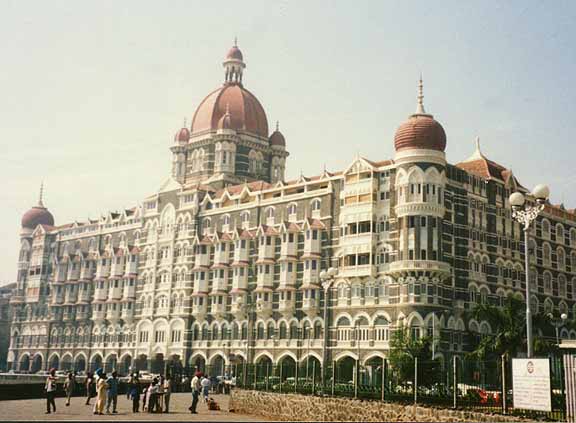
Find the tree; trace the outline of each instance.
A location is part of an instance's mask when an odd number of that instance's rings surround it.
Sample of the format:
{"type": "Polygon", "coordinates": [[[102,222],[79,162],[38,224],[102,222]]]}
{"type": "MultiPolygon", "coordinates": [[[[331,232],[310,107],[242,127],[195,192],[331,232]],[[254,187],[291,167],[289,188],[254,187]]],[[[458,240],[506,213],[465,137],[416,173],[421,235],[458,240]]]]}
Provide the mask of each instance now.
{"type": "Polygon", "coordinates": [[[408,328],[402,328],[393,332],[390,342],[390,351],[388,359],[390,365],[401,383],[414,380],[414,368],[415,358],[418,358],[418,373],[419,385],[426,386],[432,385],[439,374],[440,363],[437,360],[431,361],[431,337],[412,337],[408,328]]]}
{"type": "MultiPolygon", "coordinates": [[[[492,334],[483,334],[475,349],[470,355],[479,359],[486,359],[500,357],[505,354],[509,357],[516,357],[519,351],[525,351],[526,347],[526,306],[524,302],[512,296],[506,298],[503,306],[497,306],[489,304],[477,304],[471,312],[472,317],[479,321],[484,321],[488,322],[492,329],[492,334]]],[[[549,323],[546,316],[536,313],[533,317],[533,331],[540,329],[544,332],[549,329],[547,323],[549,323]]],[[[544,343],[538,343],[539,348],[545,348],[544,343]]]]}

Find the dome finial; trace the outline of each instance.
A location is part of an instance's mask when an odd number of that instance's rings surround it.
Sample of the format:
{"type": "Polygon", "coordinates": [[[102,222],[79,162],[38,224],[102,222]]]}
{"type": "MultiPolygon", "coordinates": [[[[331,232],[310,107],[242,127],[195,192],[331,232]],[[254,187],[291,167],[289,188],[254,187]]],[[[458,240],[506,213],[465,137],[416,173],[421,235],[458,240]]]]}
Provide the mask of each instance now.
{"type": "Polygon", "coordinates": [[[186,128],[187,126],[187,119],[188,118],[184,117],[183,122],[183,128],[186,128]]]}
{"type": "Polygon", "coordinates": [[[276,131],[279,131],[279,122],[277,119],[276,124],[276,131]]]}
{"type": "Polygon", "coordinates": [[[422,74],[420,74],[420,77],[418,87],[418,102],[417,107],[416,114],[426,114],[423,103],[423,97],[424,99],[423,90],[423,81],[422,74]]]}
{"type": "Polygon", "coordinates": [[[237,36],[235,36],[234,39],[234,47],[237,47],[237,36]]]}
{"type": "Polygon", "coordinates": [[[43,182],[42,180],[40,188],[39,197],[38,206],[40,207],[44,207],[43,200],[43,193],[44,189],[43,186],[43,182]]]}

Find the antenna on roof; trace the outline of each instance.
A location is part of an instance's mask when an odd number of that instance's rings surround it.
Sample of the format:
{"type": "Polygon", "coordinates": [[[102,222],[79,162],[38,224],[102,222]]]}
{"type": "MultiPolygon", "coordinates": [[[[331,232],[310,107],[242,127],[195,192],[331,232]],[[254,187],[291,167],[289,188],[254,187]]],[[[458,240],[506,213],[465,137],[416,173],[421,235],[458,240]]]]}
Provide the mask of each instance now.
{"type": "Polygon", "coordinates": [[[416,114],[426,114],[423,103],[423,97],[424,99],[423,90],[423,81],[422,74],[421,72],[418,87],[418,102],[417,107],[416,114]]]}
{"type": "Polygon", "coordinates": [[[39,199],[38,204],[40,207],[44,207],[43,202],[43,197],[44,185],[42,180],[41,183],[39,195],[39,199]]]}

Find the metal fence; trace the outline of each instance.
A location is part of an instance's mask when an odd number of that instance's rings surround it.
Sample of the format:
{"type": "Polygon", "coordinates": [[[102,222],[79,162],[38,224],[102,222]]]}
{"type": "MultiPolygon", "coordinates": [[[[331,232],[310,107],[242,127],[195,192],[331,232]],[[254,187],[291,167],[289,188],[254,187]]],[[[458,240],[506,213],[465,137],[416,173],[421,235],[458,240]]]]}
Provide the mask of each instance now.
{"type": "Polygon", "coordinates": [[[233,385],[240,388],[280,393],[296,393],[310,395],[322,395],[394,402],[409,404],[418,404],[467,409],[493,413],[510,414],[542,420],[562,421],[566,420],[563,375],[563,363],[561,357],[551,357],[552,412],[535,412],[513,408],[513,396],[511,360],[478,361],[456,357],[448,362],[413,360],[395,368],[385,359],[376,365],[362,366],[355,362],[335,363],[326,367],[324,374],[316,361],[296,366],[293,361],[287,364],[241,364],[216,368],[208,366],[200,369],[187,368],[183,372],[190,375],[196,370],[200,370],[214,377],[221,375],[232,381],[233,385]]]}

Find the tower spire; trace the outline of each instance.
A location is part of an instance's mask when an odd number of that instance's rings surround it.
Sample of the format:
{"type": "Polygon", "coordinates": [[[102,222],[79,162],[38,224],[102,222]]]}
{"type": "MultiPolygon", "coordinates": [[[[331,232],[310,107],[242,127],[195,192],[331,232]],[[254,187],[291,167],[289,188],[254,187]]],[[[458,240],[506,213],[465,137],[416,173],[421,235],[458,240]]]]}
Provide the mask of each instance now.
{"type": "Polygon", "coordinates": [[[423,97],[424,99],[423,90],[423,83],[422,74],[420,74],[420,77],[418,87],[418,98],[416,114],[426,114],[423,103],[423,97]]]}
{"type": "Polygon", "coordinates": [[[234,47],[237,47],[237,36],[235,36],[234,39],[234,47]]]}
{"type": "Polygon", "coordinates": [[[43,200],[43,192],[44,188],[43,186],[43,182],[42,180],[40,188],[39,197],[38,206],[40,207],[44,207],[43,200]]]}
{"type": "Polygon", "coordinates": [[[183,122],[183,128],[186,128],[187,126],[187,119],[188,118],[184,117],[183,122]]]}

